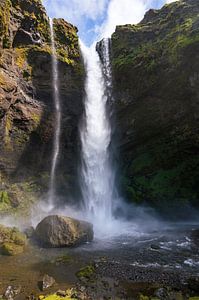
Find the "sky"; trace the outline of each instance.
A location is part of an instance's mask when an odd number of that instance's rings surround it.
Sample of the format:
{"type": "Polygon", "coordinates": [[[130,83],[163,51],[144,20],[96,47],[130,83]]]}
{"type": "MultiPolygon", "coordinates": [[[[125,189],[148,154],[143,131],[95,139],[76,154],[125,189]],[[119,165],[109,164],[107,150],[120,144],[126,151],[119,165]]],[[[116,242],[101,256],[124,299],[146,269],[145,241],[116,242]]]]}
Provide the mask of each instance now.
{"type": "Polygon", "coordinates": [[[141,21],[146,11],[151,8],[160,8],[166,3],[170,3],[176,0],[43,0],[43,4],[44,4],[50,17],[63,18],[67,21],[78,27],[79,31],[79,35],[82,41],[88,46],[94,42],[99,40],[105,37],[110,37],[113,32],[114,32],[116,25],[135,24],[141,21]]]}

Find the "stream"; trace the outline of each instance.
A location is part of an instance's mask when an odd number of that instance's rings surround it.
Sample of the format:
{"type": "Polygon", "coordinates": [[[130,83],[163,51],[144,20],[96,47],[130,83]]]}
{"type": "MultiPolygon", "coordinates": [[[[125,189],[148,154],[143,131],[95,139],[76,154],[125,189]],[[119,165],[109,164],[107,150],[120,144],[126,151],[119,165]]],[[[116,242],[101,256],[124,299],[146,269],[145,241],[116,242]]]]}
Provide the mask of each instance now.
{"type": "Polygon", "coordinates": [[[15,257],[0,257],[0,293],[2,295],[8,285],[21,285],[23,292],[19,299],[23,299],[23,296],[27,296],[33,293],[38,295],[41,293],[38,283],[44,274],[47,274],[54,277],[57,284],[46,293],[53,292],[61,288],[65,289],[78,283],[78,279],[76,275],[80,268],[93,264],[95,268],[97,275],[103,278],[110,278],[119,282],[129,284],[133,283],[152,284],[162,284],[176,288],[181,288],[191,276],[199,276],[199,264],[198,235],[196,239],[198,224],[170,224],[166,223],[161,225],[159,229],[157,228],[147,232],[136,232],[133,227],[133,233],[129,233],[132,225],[128,224],[129,231],[125,234],[115,236],[111,237],[107,236],[103,238],[95,238],[92,243],[88,243],[76,248],[52,249],[44,249],[40,248],[36,245],[29,246],[25,253],[15,257]]]}

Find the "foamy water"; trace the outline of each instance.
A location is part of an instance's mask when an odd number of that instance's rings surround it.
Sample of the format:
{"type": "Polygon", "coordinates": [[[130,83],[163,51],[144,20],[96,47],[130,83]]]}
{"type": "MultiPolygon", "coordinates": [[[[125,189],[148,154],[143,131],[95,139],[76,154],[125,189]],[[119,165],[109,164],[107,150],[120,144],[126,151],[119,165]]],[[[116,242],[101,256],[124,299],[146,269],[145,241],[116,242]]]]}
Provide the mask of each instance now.
{"type": "Polygon", "coordinates": [[[82,157],[81,184],[84,204],[88,219],[93,222],[98,229],[104,227],[107,231],[114,229],[114,222],[112,212],[112,208],[115,192],[115,187],[114,183],[115,179],[115,172],[111,165],[109,148],[111,141],[111,132],[110,119],[107,110],[108,93],[106,88],[111,86],[111,76],[109,54],[109,43],[107,39],[102,42],[103,65],[101,62],[95,46],[94,44],[89,48],[82,43],[80,43],[86,71],[85,94],[85,113],[83,125],[81,128],[80,132],[82,147],[82,157]]]}

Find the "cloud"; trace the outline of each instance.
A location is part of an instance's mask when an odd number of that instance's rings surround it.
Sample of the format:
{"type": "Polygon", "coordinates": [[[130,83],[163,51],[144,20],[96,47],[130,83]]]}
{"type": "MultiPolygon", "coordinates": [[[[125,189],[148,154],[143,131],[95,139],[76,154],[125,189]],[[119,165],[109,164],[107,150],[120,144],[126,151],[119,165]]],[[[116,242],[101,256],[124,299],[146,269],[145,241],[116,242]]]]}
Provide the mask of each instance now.
{"type": "Polygon", "coordinates": [[[174,2],[174,0],[42,0],[47,9],[48,13],[51,17],[58,17],[65,18],[69,22],[77,26],[82,40],[89,44],[104,37],[110,37],[115,30],[116,25],[135,24],[141,21],[144,16],[145,12],[150,8],[160,8],[163,4],[168,3],[174,2]]]}
{"type": "Polygon", "coordinates": [[[118,25],[133,24],[137,24],[138,23],[143,19],[144,15],[148,9],[153,8],[160,8],[163,4],[168,3],[170,3],[179,0],[111,0],[108,7],[108,11],[106,20],[98,30],[100,33],[100,38],[106,37],[110,37],[113,32],[115,31],[115,27],[118,25]]]}
{"type": "Polygon", "coordinates": [[[107,19],[104,23],[101,28],[101,36],[106,37],[110,37],[113,32],[114,32],[116,25],[133,24],[135,24],[139,22],[143,17],[148,7],[148,4],[152,1],[136,0],[112,0],[109,5],[108,8],[107,19]]]}
{"type": "Polygon", "coordinates": [[[43,4],[46,6],[48,11],[51,16],[59,18],[59,17],[63,18],[63,16],[67,20],[77,25],[83,21],[83,18],[87,18],[91,20],[95,20],[103,15],[106,7],[108,0],[56,0],[58,1],[52,0],[43,0],[43,4]]]}

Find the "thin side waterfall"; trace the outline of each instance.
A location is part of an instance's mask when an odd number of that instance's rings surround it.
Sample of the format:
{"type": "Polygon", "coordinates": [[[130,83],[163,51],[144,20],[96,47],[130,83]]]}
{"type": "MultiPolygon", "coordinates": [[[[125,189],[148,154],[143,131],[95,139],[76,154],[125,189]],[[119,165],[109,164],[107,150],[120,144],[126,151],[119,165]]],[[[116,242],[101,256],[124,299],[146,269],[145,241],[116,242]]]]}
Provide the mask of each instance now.
{"type": "Polygon", "coordinates": [[[82,147],[82,168],[81,173],[82,191],[85,205],[88,216],[94,223],[102,224],[104,225],[110,223],[112,219],[112,205],[114,193],[114,186],[115,176],[113,168],[111,167],[109,147],[111,140],[111,129],[109,117],[107,113],[107,103],[109,96],[108,90],[111,86],[111,72],[109,54],[109,39],[102,41],[101,47],[102,63],[96,50],[95,44],[88,48],[81,42],[81,49],[84,60],[87,76],[85,84],[85,116],[83,125],[80,131],[82,147]]]}
{"type": "Polygon", "coordinates": [[[61,111],[60,98],[59,91],[58,70],[58,62],[56,56],[56,52],[54,34],[53,24],[53,20],[51,18],[50,20],[51,41],[52,55],[52,73],[53,94],[55,113],[55,127],[53,143],[53,152],[51,170],[50,177],[49,198],[49,204],[53,205],[55,196],[55,182],[56,168],[57,166],[60,149],[60,143],[61,121],[61,111]]]}

